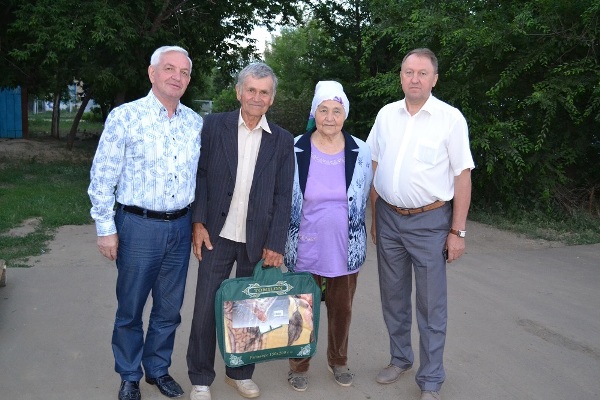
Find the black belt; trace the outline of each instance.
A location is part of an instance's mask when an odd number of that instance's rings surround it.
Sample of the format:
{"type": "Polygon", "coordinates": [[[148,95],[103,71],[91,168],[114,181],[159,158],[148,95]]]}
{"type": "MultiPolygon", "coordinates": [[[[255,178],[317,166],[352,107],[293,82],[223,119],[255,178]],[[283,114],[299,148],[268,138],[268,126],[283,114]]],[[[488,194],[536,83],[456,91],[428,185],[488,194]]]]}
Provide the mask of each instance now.
{"type": "Polygon", "coordinates": [[[135,206],[124,205],[120,205],[124,211],[149,218],[153,219],[166,220],[166,221],[175,220],[184,216],[188,213],[190,207],[188,206],[180,210],[164,212],[148,210],[135,206]]]}

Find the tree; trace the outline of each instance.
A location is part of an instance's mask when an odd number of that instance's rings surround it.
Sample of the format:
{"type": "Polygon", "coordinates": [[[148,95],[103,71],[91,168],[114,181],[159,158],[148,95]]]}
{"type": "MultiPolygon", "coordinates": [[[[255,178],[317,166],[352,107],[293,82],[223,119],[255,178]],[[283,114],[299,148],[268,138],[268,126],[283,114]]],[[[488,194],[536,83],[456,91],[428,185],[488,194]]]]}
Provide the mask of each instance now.
{"type": "Polygon", "coordinates": [[[341,82],[351,102],[350,113],[343,127],[358,136],[366,137],[368,132],[367,122],[372,107],[361,98],[359,84],[367,70],[363,63],[363,51],[362,38],[364,29],[369,23],[368,2],[363,0],[337,1],[310,1],[308,11],[308,21],[303,27],[283,29],[279,37],[274,38],[271,49],[265,52],[265,60],[273,67],[281,82],[277,98],[272,108],[273,117],[280,123],[296,133],[302,133],[305,129],[316,82],[323,80],[335,80],[341,82]]]}
{"type": "Polygon", "coordinates": [[[600,109],[600,60],[598,52],[600,1],[561,2],[550,0],[516,1],[401,1],[373,0],[374,23],[367,48],[375,55],[380,54],[383,46],[388,54],[397,54],[390,69],[363,83],[365,95],[375,101],[389,97],[398,85],[397,72],[403,55],[414,47],[430,47],[440,58],[440,79],[434,94],[461,109],[470,123],[472,147],[478,168],[474,171],[475,199],[477,204],[488,207],[501,205],[509,209],[528,208],[551,212],[559,202],[564,190],[587,190],[590,195],[599,187],[600,175],[597,168],[589,168],[600,161],[598,134],[600,109]]]}
{"type": "MultiPolygon", "coordinates": [[[[9,11],[11,21],[5,37],[10,46],[2,52],[11,61],[0,68],[0,72],[5,69],[18,69],[26,71],[32,66],[45,72],[32,76],[40,83],[38,88],[57,93],[74,79],[83,81],[97,101],[108,111],[111,107],[141,96],[150,89],[146,71],[152,51],[163,44],[176,44],[187,49],[194,63],[193,74],[200,76],[218,66],[223,76],[230,75],[245,60],[250,59],[256,50],[252,42],[246,47],[239,42],[247,38],[255,24],[262,24],[272,28],[276,21],[272,16],[279,16],[282,23],[294,22],[298,16],[297,1],[273,0],[251,0],[247,2],[221,2],[215,1],[195,2],[183,0],[175,3],[165,0],[135,0],[124,2],[117,0],[93,0],[82,2],[71,0],[12,1],[9,11]]],[[[25,73],[19,81],[33,87],[26,77],[33,77],[25,73]]],[[[205,81],[200,79],[191,81],[194,86],[205,81]]]]}

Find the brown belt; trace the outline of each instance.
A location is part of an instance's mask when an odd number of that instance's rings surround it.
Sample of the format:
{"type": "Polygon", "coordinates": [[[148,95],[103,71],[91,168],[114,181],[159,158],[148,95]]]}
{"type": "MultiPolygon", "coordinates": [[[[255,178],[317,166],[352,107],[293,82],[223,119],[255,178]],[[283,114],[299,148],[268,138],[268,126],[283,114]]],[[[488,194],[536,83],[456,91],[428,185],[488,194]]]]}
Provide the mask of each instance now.
{"type": "Polygon", "coordinates": [[[406,216],[420,213],[436,209],[442,207],[446,202],[438,200],[430,204],[426,205],[422,207],[414,208],[401,208],[388,203],[381,198],[382,201],[393,210],[399,214],[406,216]]]}

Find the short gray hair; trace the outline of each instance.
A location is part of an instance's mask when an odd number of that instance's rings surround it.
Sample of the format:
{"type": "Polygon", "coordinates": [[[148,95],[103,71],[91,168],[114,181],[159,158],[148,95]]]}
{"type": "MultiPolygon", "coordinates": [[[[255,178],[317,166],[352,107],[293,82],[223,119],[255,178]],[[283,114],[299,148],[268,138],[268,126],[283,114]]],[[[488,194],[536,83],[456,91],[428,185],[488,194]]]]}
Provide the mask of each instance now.
{"type": "Polygon", "coordinates": [[[258,63],[253,63],[245,67],[238,75],[238,79],[236,84],[236,88],[241,92],[245,81],[251,75],[253,78],[260,79],[268,77],[271,77],[273,81],[273,92],[272,96],[275,96],[278,80],[274,72],[271,67],[266,64],[261,62],[256,62],[258,63]]]}
{"type": "Polygon", "coordinates": [[[181,47],[177,46],[162,46],[155,50],[151,57],[150,61],[150,65],[154,66],[158,66],[160,63],[162,55],[165,53],[175,51],[184,54],[188,60],[190,65],[190,76],[192,69],[192,61],[188,54],[186,50],[181,47]]]}
{"type": "Polygon", "coordinates": [[[433,66],[434,70],[434,71],[437,75],[438,71],[438,60],[434,52],[427,48],[418,48],[412,50],[408,52],[402,61],[403,66],[405,62],[408,57],[414,54],[420,57],[424,57],[429,58],[433,66]]]}

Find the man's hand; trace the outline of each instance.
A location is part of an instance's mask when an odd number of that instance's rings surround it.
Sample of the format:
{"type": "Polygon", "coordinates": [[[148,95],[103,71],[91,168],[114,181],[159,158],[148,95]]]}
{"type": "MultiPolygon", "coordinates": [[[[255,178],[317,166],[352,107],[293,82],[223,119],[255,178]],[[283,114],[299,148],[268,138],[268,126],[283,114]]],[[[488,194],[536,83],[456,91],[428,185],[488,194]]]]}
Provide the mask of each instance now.
{"type": "Polygon", "coordinates": [[[448,250],[448,255],[447,262],[450,263],[455,260],[459,259],[464,253],[465,249],[465,239],[451,233],[449,233],[446,243],[446,247],[448,250]]]}
{"type": "Polygon", "coordinates": [[[263,251],[262,257],[264,260],[263,265],[266,266],[281,267],[283,264],[283,255],[274,251],[264,248],[263,251]]]}
{"type": "Polygon", "coordinates": [[[193,223],[193,230],[192,234],[193,246],[193,253],[200,262],[202,259],[202,247],[204,244],[209,251],[213,249],[210,239],[209,234],[207,230],[202,223],[193,223]]]}
{"type": "MultiPolygon", "coordinates": [[[[371,217],[372,219],[370,231],[372,241],[375,245],[377,240],[376,235],[376,202],[379,196],[379,195],[376,191],[373,183],[370,190],[369,196],[371,204],[371,217]]],[[[377,169],[378,164],[376,161],[372,161],[373,176],[377,169]]]]}
{"type": "Polygon", "coordinates": [[[118,236],[116,233],[111,235],[105,236],[97,236],[97,243],[100,253],[107,258],[112,261],[116,260],[117,255],[118,245],[118,236]]]}
{"type": "Polygon", "coordinates": [[[377,244],[376,233],[376,223],[375,216],[373,216],[372,219],[370,231],[372,242],[375,244],[377,244]]]}
{"type": "MultiPolygon", "coordinates": [[[[451,228],[465,230],[466,226],[467,216],[470,204],[471,196],[471,170],[467,168],[455,177],[453,207],[451,228]]],[[[465,248],[465,239],[449,232],[446,244],[448,251],[448,261],[449,263],[459,258],[464,254],[465,248]]]]}

